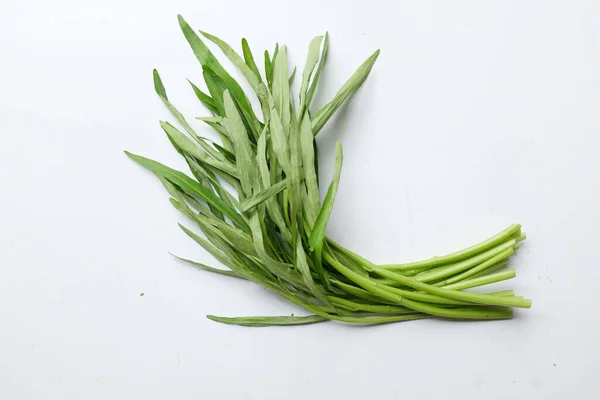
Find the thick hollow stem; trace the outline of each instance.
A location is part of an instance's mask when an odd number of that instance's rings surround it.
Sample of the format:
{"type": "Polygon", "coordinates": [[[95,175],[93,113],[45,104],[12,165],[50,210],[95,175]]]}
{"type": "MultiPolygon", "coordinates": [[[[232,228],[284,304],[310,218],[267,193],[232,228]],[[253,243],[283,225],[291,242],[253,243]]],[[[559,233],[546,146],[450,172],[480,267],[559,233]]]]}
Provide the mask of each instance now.
{"type": "MultiPolygon", "coordinates": [[[[334,268],[349,279],[366,290],[377,296],[382,297],[395,303],[412,309],[432,315],[450,318],[467,319],[503,319],[512,317],[512,310],[498,310],[474,307],[470,308],[444,308],[433,305],[407,299],[395,293],[388,290],[389,288],[379,284],[354,272],[343,265],[333,258],[328,254],[324,254],[324,259],[334,268]]],[[[504,299],[503,297],[489,296],[499,299],[504,299]]],[[[467,295],[472,293],[463,293],[467,295]]]]}
{"type": "Polygon", "coordinates": [[[379,266],[386,269],[406,271],[430,268],[440,266],[449,263],[463,260],[489,249],[508,240],[521,237],[521,224],[514,224],[499,233],[477,244],[463,250],[452,253],[442,256],[433,257],[425,260],[402,264],[389,264],[379,266]]]}

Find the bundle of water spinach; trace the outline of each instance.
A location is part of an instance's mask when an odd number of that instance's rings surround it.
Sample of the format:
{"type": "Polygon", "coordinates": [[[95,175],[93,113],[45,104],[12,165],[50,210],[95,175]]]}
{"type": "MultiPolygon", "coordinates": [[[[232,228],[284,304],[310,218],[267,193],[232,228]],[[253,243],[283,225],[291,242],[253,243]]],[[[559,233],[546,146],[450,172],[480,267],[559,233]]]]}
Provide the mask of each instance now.
{"type": "Polygon", "coordinates": [[[158,72],[154,70],[154,83],[157,94],[173,115],[179,127],[167,122],[160,123],[173,147],[186,161],[190,171],[186,174],[144,157],[127,152],[128,156],[154,173],[160,180],[170,195],[170,203],[193,222],[203,235],[183,226],[182,230],[228,269],[220,269],[182,258],[186,262],[200,269],[257,283],[312,313],[306,316],[220,317],[209,315],[210,319],[224,323],[250,326],[295,325],[331,320],[360,324],[376,324],[436,317],[463,320],[507,319],[512,317],[512,307],[530,308],[531,301],[516,295],[511,290],[482,294],[464,290],[514,278],[515,270],[503,268],[525,236],[517,224],[480,243],[461,251],[417,262],[402,264],[377,265],[344,247],[325,235],[340,179],[342,164],[342,146],[337,142],[333,177],[322,202],[318,174],[317,149],[315,138],[338,109],[363,83],[377,59],[379,50],[372,54],[345,83],[330,102],[316,112],[311,111],[311,104],[323,69],[328,48],[328,35],[315,37],[309,44],[307,59],[301,75],[300,93],[297,99],[290,93],[294,74],[289,70],[287,48],[278,44],[272,54],[264,51],[264,66],[261,72],[246,40],[242,40],[242,55],[216,36],[200,31],[196,33],[180,15],[179,24],[202,68],[205,91],[190,81],[191,89],[211,115],[196,117],[218,133],[220,144],[199,135],[170,101],[158,72]],[[217,46],[246,79],[259,103],[262,116],[257,116],[246,93],[215,57],[201,37],[217,46]]]}

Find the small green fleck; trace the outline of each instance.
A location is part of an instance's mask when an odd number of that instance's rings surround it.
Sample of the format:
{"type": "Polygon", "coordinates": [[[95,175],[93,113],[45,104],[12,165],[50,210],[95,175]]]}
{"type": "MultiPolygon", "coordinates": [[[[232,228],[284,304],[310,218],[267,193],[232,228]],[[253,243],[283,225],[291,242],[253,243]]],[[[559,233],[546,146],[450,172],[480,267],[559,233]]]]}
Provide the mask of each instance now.
{"type": "Polygon", "coordinates": [[[141,292],[139,296],[142,297],[144,296],[144,292],[142,292],[142,294],[141,292]]]}

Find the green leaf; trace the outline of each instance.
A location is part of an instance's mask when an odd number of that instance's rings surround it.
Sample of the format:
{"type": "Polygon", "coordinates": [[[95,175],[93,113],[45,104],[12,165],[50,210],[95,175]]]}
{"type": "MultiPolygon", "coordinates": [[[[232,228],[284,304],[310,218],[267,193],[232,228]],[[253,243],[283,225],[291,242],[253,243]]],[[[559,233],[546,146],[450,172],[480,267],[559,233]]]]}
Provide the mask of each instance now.
{"type": "Polygon", "coordinates": [[[274,107],[271,111],[271,118],[270,123],[272,148],[276,156],[286,175],[291,175],[290,166],[290,156],[287,136],[285,132],[277,110],[274,107]]]}
{"type": "Polygon", "coordinates": [[[220,116],[224,118],[225,114],[223,99],[223,94],[227,87],[223,80],[211,69],[207,66],[203,66],[203,76],[208,89],[212,97],[215,106],[218,112],[216,113],[220,116]]]}
{"type": "MultiPolygon", "coordinates": [[[[216,193],[213,186],[212,186],[207,174],[204,169],[199,164],[197,160],[190,156],[186,154],[184,154],[186,161],[188,164],[189,168],[193,175],[200,184],[210,190],[213,194],[217,194],[216,193]]],[[[226,218],[224,216],[217,208],[208,203],[209,209],[207,213],[205,209],[201,210],[203,214],[223,220],[226,218]]],[[[226,202],[227,205],[232,205],[226,202]]],[[[181,193],[184,195],[186,193],[181,193]]],[[[192,197],[194,200],[196,199],[192,197]]]]}
{"type": "Polygon", "coordinates": [[[252,115],[253,115],[251,106],[247,99],[245,94],[239,85],[223,67],[200,38],[183,18],[180,14],[178,18],[180,26],[197,59],[203,67],[207,67],[215,73],[224,83],[226,87],[231,93],[239,105],[252,115]]]}
{"type": "MultiPolygon", "coordinates": [[[[207,165],[187,154],[186,153],[185,158],[187,163],[194,176],[203,186],[213,189],[213,193],[216,193],[225,204],[230,207],[235,209],[239,209],[239,203],[235,197],[224,188],[222,186],[215,175],[207,165]]],[[[216,210],[214,206],[210,205],[211,210],[215,216],[224,221],[224,219],[220,211],[216,210]]],[[[241,226],[234,221],[237,227],[243,227],[241,226]]]]}
{"type": "Polygon", "coordinates": [[[296,244],[296,266],[303,278],[304,282],[306,286],[310,291],[316,299],[320,300],[323,304],[330,305],[330,303],[326,296],[326,295],[322,288],[317,285],[313,280],[312,275],[308,262],[306,258],[306,252],[302,244],[302,239],[298,234],[296,244]]]}
{"type": "Polygon", "coordinates": [[[156,69],[154,69],[153,72],[153,77],[155,90],[158,95],[162,98],[168,101],[168,97],[163,83],[156,69]]]}
{"type": "Polygon", "coordinates": [[[324,66],[328,50],[329,36],[327,32],[326,33],[323,40],[323,45],[321,53],[320,60],[319,64],[316,70],[306,96],[305,106],[308,108],[312,101],[324,66]]]}
{"type": "Polygon", "coordinates": [[[286,136],[289,134],[290,114],[290,100],[289,83],[287,49],[286,46],[282,46],[278,52],[274,62],[272,91],[276,110],[277,110],[283,128],[286,136]]]}
{"type": "Polygon", "coordinates": [[[226,160],[233,164],[236,162],[236,158],[234,154],[228,150],[221,146],[215,143],[213,143],[213,144],[218,151],[224,156],[226,160]]]}
{"type": "Polygon", "coordinates": [[[160,176],[157,176],[169,194],[173,197],[170,201],[173,206],[186,216],[193,219],[193,212],[188,205],[188,204],[200,213],[206,215],[211,215],[213,210],[193,197],[188,195],[166,179],[160,176]]]}
{"type": "Polygon", "coordinates": [[[244,60],[246,64],[259,80],[261,80],[261,76],[258,68],[256,64],[252,53],[248,43],[246,39],[244,37],[242,40],[242,47],[244,60]]]}
{"type": "Polygon", "coordinates": [[[308,89],[311,76],[315,67],[318,62],[319,58],[319,52],[323,38],[323,36],[317,36],[310,41],[309,48],[306,63],[303,71],[302,78],[302,82],[300,92],[300,116],[304,115],[304,109],[306,105],[306,97],[308,89]]]}
{"type": "Polygon", "coordinates": [[[230,226],[225,223],[220,221],[215,220],[211,222],[213,222],[218,233],[222,238],[226,239],[233,248],[249,256],[254,257],[258,257],[256,251],[252,242],[252,237],[244,232],[240,230],[230,226]]]}
{"type": "Polygon", "coordinates": [[[243,191],[246,196],[251,196],[253,192],[253,187],[257,179],[258,175],[254,162],[255,156],[245,128],[243,122],[231,97],[228,91],[224,91],[224,101],[226,116],[223,122],[230,136],[229,136],[235,148],[235,154],[237,169],[237,175],[240,179],[243,191]]]}
{"type": "MultiPolygon", "coordinates": [[[[257,145],[257,164],[262,183],[263,190],[269,190],[271,183],[270,173],[266,157],[266,150],[267,136],[265,131],[259,138],[257,145]]],[[[273,221],[277,226],[284,237],[289,240],[291,235],[281,213],[278,203],[275,198],[270,197],[266,199],[266,208],[273,221]]],[[[250,210],[248,207],[245,211],[250,210]]]]}
{"type": "Polygon", "coordinates": [[[302,119],[300,131],[300,137],[302,157],[302,165],[304,173],[304,178],[307,191],[307,208],[310,212],[307,216],[311,225],[315,223],[315,219],[320,208],[320,198],[317,177],[317,173],[315,169],[314,138],[312,131],[312,125],[307,111],[302,119]]]}
{"type": "Polygon", "coordinates": [[[199,148],[189,139],[182,133],[169,123],[162,121],[161,126],[165,132],[169,137],[181,150],[206,163],[232,176],[237,177],[237,171],[235,166],[225,161],[221,161],[213,158],[199,148]]]}
{"type": "Polygon", "coordinates": [[[342,146],[338,141],[336,144],[336,159],[333,178],[314,226],[311,232],[309,242],[311,251],[314,251],[318,244],[323,242],[325,235],[326,226],[333,207],[341,175],[341,171],[343,160],[342,146]]]}
{"type": "Polygon", "coordinates": [[[211,117],[196,117],[195,119],[205,122],[218,123],[222,123],[223,121],[223,117],[219,116],[213,116],[211,117]]]}
{"type": "Polygon", "coordinates": [[[202,247],[209,253],[219,261],[241,277],[247,279],[251,279],[252,276],[250,271],[248,271],[242,268],[215,246],[205,239],[195,233],[181,224],[178,225],[183,231],[188,236],[202,247]]]}
{"type": "Polygon", "coordinates": [[[178,256],[170,253],[174,257],[182,261],[199,269],[231,277],[242,279],[247,279],[232,271],[224,270],[211,267],[204,264],[187,259],[178,256]]]}
{"type": "Polygon", "coordinates": [[[325,276],[322,264],[322,254],[324,242],[326,226],[333,207],[334,202],[341,175],[341,171],[343,158],[341,145],[338,141],[336,144],[336,160],[333,179],[316,220],[309,237],[309,245],[312,252],[316,270],[319,274],[323,276],[324,283],[328,289],[328,282],[325,276]]]}
{"type": "Polygon", "coordinates": [[[292,236],[301,228],[298,223],[299,220],[302,225],[302,208],[300,203],[302,199],[301,194],[301,180],[303,175],[302,168],[302,159],[300,141],[300,137],[297,118],[294,107],[292,107],[291,114],[291,119],[289,140],[290,154],[290,167],[292,180],[289,191],[289,205],[292,236]]]}
{"type": "Polygon", "coordinates": [[[211,315],[207,315],[207,318],[213,321],[231,325],[238,325],[252,327],[281,326],[288,325],[299,325],[310,324],[325,321],[328,319],[317,315],[301,316],[263,316],[241,317],[222,317],[211,315]]]}
{"type": "Polygon", "coordinates": [[[258,211],[255,209],[248,211],[249,216],[248,223],[249,224],[256,251],[268,271],[281,279],[295,286],[299,285],[303,285],[303,281],[302,277],[298,272],[294,270],[292,265],[274,259],[267,254],[264,242],[262,229],[258,211]]]}
{"type": "Polygon", "coordinates": [[[177,110],[173,104],[169,102],[166,93],[166,91],[156,68],[153,72],[155,88],[156,92],[169,110],[190,136],[209,154],[217,160],[223,160],[222,154],[220,154],[206,142],[207,139],[197,135],[196,133],[187,122],[184,116],[177,110]]]}
{"type": "Polygon", "coordinates": [[[199,197],[216,207],[220,211],[232,220],[238,223],[242,226],[248,226],[243,218],[232,208],[226,204],[219,198],[213,194],[211,190],[201,185],[181,172],[175,170],[153,160],[125,151],[126,155],[144,167],[150,170],[156,174],[168,180],[175,185],[179,187],[185,192],[191,195],[199,197]]]}
{"type": "Polygon", "coordinates": [[[223,142],[223,147],[224,147],[229,151],[233,150],[229,148],[232,146],[231,145],[229,140],[229,136],[226,130],[220,123],[216,123],[209,121],[203,121],[217,132],[218,132],[223,142]]]}
{"type": "Polygon", "coordinates": [[[379,50],[377,50],[363,63],[351,77],[342,87],[335,96],[333,100],[324,106],[324,111],[317,113],[317,116],[313,120],[313,131],[316,136],[330,118],[344,102],[344,101],[356,91],[365,80],[372,68],[379,54],[379,50]]]}
{"type": "Polygon", "coordinates": [[[271,59],[268,50],[265,50],[264,55],[264,68],[268,86],[270,87],[272,81],[271,76],[272,70],[271,59]]]}
{"type": "Polygon", "coordinates": [[[213,100],[209,95],[205,93],[200,89],[192,82],[189,79],[188,81],[192,88],[195,94],[199,100],[210,112],[214,114],[218,114],[218,109],[217,109],[213,100]]]}
{"type": "Polygon", "coordinates": [[[217,45],[229,60],[239,69],[250,84],[254,89],[261,81],[255,74],[246,64],[243,58],[225,42],[217,37],[206,32],[200,31],[201,34],[209,40],[217,45]]]}
{"type": "Polygon", "coordinates": [[[287,187],[289,183],[289,179],[287,178],[273,185],[249,198],[245,199],[241,204],[241,211],[245,212],[253,208],[271,198],[283,190],[287,187]]]}
{"type": "MultiPolygon", "coordinates": [[[[277,57],[279,50],[279,44],[277,43],[274,51],[272,59],[269,62],[271,67],[270,68],[270,73],[267,78],[269,89],[272,89],[273,80],[274,68],[275,61],[277,57]]],[[[268,55],[268,52],[266,52],[266,55],[268,55]]]]}

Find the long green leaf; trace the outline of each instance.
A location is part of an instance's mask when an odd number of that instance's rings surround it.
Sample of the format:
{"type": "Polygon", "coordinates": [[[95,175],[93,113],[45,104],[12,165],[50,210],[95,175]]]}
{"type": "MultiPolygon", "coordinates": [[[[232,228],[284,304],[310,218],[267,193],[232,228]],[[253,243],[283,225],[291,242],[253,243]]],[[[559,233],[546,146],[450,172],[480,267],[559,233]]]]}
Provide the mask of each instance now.
{"type": "Polygon", "coordinates": [[[330,185],[319,214],[310,234],[309,241],[310,250],[313,251],[313,257],[316,270],[322,277],[325,287],[329,288],[328,280],[326,278],[322,264],[322,254],[325,236],[325,232],[327,223],[332,210],[340,179],[343,157],[341,144],[337,141],[336,146],[336,160],[333,179],[330,185]]]}
{"type": "Polygon", "coordinates": [[[272,66],[270,55],[268,51],[269,50],[265,50],[264,55],[264,66],[265,76],[267,81],[267,85],[270,87],[271,86],[272,66]]]}
{"type": "Polygon", "coordinates": [[[181,224],[178,225],[182,230],[188,236],[202,247],[210,254],[223,264],[228,267],[233,271],[243,278],[248,279],[252,279],[254,276],[252,272],[242,267],[224,253],[224,252],[208,241],[195,233],[181,224]]]}
{"type": "Polygon", "coordinates": [[[209,95],[205,93],[195,85],[192,81],[188,80],[188,81],[192,88],[195,94],[199,100],[210,112],[214,114],[218,114],[218,110],[215,105],[213,100],[209,95]]]}
{"type": "Polygon", "coordinates": [[[318,244],[323,242],[325,235],[326,226],[333,207],[340,179],[343,160],[342,146],[338,141],[336,144],[336,159],[333,179],[328,189],[328,191],[314,226],[311,232],[309,242],[311,251],[314,251],[318,244]]]}
{"type": "Polygon", "coordinates": [[[317,36],[310,41],[309,48],[306,63],[303,71],[302,78],[302,82],[300,92],[300,116],[304,115],[304,109],[306,105],[306,101],[307,91],[309,87],[309,83],[314,69],[319,59],[319,52],[320,48],[323,38],[322,36],[317,36]]]}
{"type": "Polygon", "coordinates": [[[327,31],[324,36],[322,49],[319,64],[314,74],[312,81],[306,95],[305,107],[309,107],[312,102],[322,72],[324,67],[328,50],[329,36],[327,31]]]}
{"type": "Polygon", "coordinates": [[[255,62],[254,57],[247,41],[244,37],[241,43],[242,43],[242,47],[244,60],[246,64],[259,80],[261,80],[261,76],[258,68],[255,62]]]}
{"type": "Polygon", "coordinates": [[[223,94],[227,87],[225,83],[212,69],[207,66],[203,66],[203,77],[204,79],[210,94],[212,97],[215,107],[218,111],[217,115],[225,118],[225,112],[223,100],[223,94]]]}
{"type": "Polygon", "coordinates": [[[302,239],[298,234],[296,244],[296,267],[300,272],[303,278],[304,282],[306,286],[310,291],[316,299],[320,300],[324,304],[329,305],[330,303],[326,296],[326,295],[322,288],[317,285],[314,280],[308,262],[306,258],[306,252],[302,244],[302,239]]]}
{"type": "Polygon", "coordinates": [[[252,196],[254,184],[257,183],[258,172],[254,163],[255,155],[253,151],[246,131],[243,122],[231,97],[228,91],[223,94],[226,116],[223,122],[229,134],[235,149],[237,171],[237,175],[240,179],[241,184],[243,191],[246,196],[252,196]]]}
{"type": "Polygon", "coordinates": [[[363,63],[351,77],[342,87],[335,96],[333,100],[324,106],[324,111],[317,116],[313,121],[313,131],[316,136],[331,117],[344,102],[344,101],[356,91],[365,80],[372,68],[379,54],[379,50],[377,50],[363,63]]]}
{"type": "Polygon", "coordinates": [[[170,253],[174,257],[181,261],[193,266],[199,269],[231,277],[242,279],[247,279],[243,277],[232,271],[224,270],[211,267],[201,263],[184,258],[178,256],[170,253]]]}
{"type": "MultiPolygon", "coordinates": [[[[271,186],[271,181],[270,172],[266,158],[267,136],[265,131],[259,138],[257,145],[257,164],[262,184],[263,190],[268,190],[271,186]]],[[[266,208],[273,221],[277,226],[284,237],[288,240],[292,237],[282,215],[279,205],[275,198],[270,197],[266,199],[266,208]]],[[[248,208],[245,211],[252,209],[248,208]]]]}
{"type": "Polygon", "coordinates": [[[314,224],[316,217],[320,207],[320,199],[317,175],[315,168],[315,158],[313,142],[314,142],[314,136],[312,132],[312,125],[307,111],[302,119],[300,131],[300,137],[302,156],[302,165],[304,174],[304,178],[307,191],[307,202],[306,206],[309,211],[308,216],[310,225],[314,224]]]}
{"type": "Polygon", "coordinates": [[[241,317],[223,317],[211,315],[207,315],[207,318],[213,321],[231,325],[238,325],[252,327],[282,326],[287,325],[302,325],[315,323],[325,321],[328,319],[317,315],[301,316],[263,316],[241,317]]]}
{"type": "Polygon", "coordinates": [[[276,156],[286,175],[291,175],[290,164],[290,156],[287,136],[285,132],[277,110],[274,107],[271,111],[271,119],[270,123],[272,148],[276,156]]]}
{"type": "Polygon", "coordinates": [[[234,177],[238,177],[237,168],[226,161],[223,161],[212,158],[205,152],[199,148],[182,133],[169,123],[162,121],[161,126],[165,132],[173,142],[175,142],[180,149],[198,159],[234,177]]]}
{"type": "MultiPolygon", "coordinates": [[[[273,57],[268,61],[269,67],[269,72],[266,79],[267,81],[268,87],[271,91],[272,89],[273,79],[274,67],[274,63],[279,51],[279,44],[277,43],[273,53],[273,57]]],[[[269,54],[268,51],[265,51],[265,57],[268,57],[269,54]]],[[[267,60],[265,60],[265,67],[267,64],[267,60]]]]}
{"type": "Polygon", "coordinates": [[[287,178],[273,185],[249,198],[245,199],[241,204],[241,211],[245,212],[264,202],[270,198],[274,196],[283,190],[288,186],[290,181],[287,178]]]}
{"type": "Polygon", "coordinates": [[[254,209],[248,212],[249,217],[248,221],[256,251],[267,269],[269,271],[274,275],[287,282],[293,285],[303,285],[303,280],[301,275],[291,267],[293,266],[283,262],[274,259],[270,256],[268,254],[265,247],[264,239],[258,211],[254,209]]]}
{"type": "Polygon", "coordinates": [[[185,192],[199,197],[213,205],[232,220],[238,223],[242,226],[248,226],[243,218],[232,208],[226,204],[219,198],[213,194],[211,190],[203,186],[179,171],[173,169],[153,160],[125,151],[126,155],[138,163],[156,174],[165,178],[174,184],[180,187],[185,192]]]}
{"type": "Polygon", "coordinates": [[[214,224],[215,229],[215,233],[229,243],[231,247],[251,257],[258,257],[252,241],[252,237],[244,232],[218,220],[204,222],[214,224]]]}
{"type": "Polygon", "coordinates": [[[231,94],[236,100],[236,102],[250,114],[254,115],[250,104],[245,94],[240,86],[223,67],[200,38],[183,18],[181,15],[178,15],[179,24],[184,35],[201,65],[210,68],[225,84],[227,89],[230,90],[231,94]]]}
{"type": "Polygon", "coordinates": [[[198,135],[188,123],[185,118],[168,99],[164,85],[156,68],[153,72],[155,88],[156,92],[169,110],[189,135],[209,154],[214,158],[223,161],[223,156],[206,142],[207,139],[198,135]]]}
{"type": "Polygon", "coordinates": [[[206,38],[217,45],[229,60],[239,69],[250,84],[254,89],[261,82],[254,72],[248,66],[242,57],[230,46],[225,42],[219,38],[213,35],[203,31],[199,32],[206,38]]]}
{"type": "Polygon", "coordinates": [[[282,46],[279,50],[274,61],[272,91],[276,109],[280,118],[280,120],[286,136],[289,134],[290,114],[290,97],[289,86],[288,63],[287,50],[286,46],[282,46]]]}
{"type": "Polygon", "coordinates": [[[302,200],[301,180],[303,175],[302,166],[302,160],[299,129],[294,107],[292,107],[291,112],[290,135],[289,139],[290,157],[291,183],[289,193],[290,195],[288,200],[289,202],[290,218],[292,233],[293,236],[301,227],[303,219],[302,214],[301,200],[302,200]]]}
{"type": "Polygon", "coordinates": [[[223,187],[213,172],[203,163],[187,154],[185,156],[188,165],[195,176],[200,175],[206,180],[207,180],[214,189],[220,198],[229,206],[235,209],[239,209],[240,205],[237,199],[223,187]]]}

